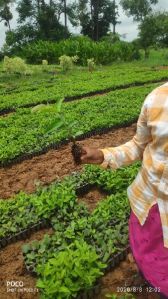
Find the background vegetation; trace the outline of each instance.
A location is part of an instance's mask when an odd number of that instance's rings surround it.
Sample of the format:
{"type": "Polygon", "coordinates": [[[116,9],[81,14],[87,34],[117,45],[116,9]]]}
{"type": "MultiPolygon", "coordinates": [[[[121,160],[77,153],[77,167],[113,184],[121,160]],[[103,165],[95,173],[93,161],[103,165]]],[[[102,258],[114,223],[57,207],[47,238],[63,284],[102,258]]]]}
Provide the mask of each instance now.
{"type": "Polygon", "coordinates": [[[6,41],[1,51],[0,58],[3,59],[4,55],[14,55],[26,58],[28,63],[41,63],[45,58],[50,63],[59,63],[59,56],[66,55],[70,56],[79,55],[78,64],[85,65],[88,59],[94,58],[96,63],[107,64],[116,61],[127,61],[141,58],[139,50],[143,49],[145,54],[146,59],[149,55],[150,48],[165,48],[168,44],[168,12],[154,12],[153,9],[159,0],[122,0],[118,1],[114,0],[78,0],[74,1],[62,0],[52,0],[48,1],[42,0],[1,0],[0,5],[0,17],[2,22],[4,22],[8,29],[6,33],[6,41]],[[121,41],[122,37],[117,32],[117,26],[120,22],[119,7],[122,7],[126,14],[133,17],[134,22],[138,23],[139,34],[137,39],[131,42],[121,41]],[[18,13],[17,27],[12,29],[10,23],[13,17],[11,11],[11,7],[14,2],[18,13]],[[80,29],[81,35],[76,36],[70,32],[69,26],[80,29]]]}

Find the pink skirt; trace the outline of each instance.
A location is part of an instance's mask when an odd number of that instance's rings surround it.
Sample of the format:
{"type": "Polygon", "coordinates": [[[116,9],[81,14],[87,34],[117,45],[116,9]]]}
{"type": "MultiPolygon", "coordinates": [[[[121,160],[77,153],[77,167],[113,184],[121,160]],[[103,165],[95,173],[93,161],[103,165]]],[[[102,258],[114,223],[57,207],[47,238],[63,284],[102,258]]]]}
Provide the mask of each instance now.
{"type": "Polygon", "coordinates": [[[129,238],[131,250],[136,262],[139,269],[142,273],[144,277],[154,289],[167,297],[168,295],[168,248],[163,247],[163,236],[160,216],[158,206],[156,203],[150,210],[147,219],[142,227],[138,219],[132,210],[129,221],[129,238]]]}

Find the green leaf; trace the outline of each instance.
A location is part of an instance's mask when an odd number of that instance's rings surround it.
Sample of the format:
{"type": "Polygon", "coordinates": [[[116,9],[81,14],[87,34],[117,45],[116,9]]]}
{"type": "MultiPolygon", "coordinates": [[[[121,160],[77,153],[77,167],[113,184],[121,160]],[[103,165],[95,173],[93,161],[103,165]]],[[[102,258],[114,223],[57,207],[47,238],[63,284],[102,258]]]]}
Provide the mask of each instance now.
{"type": "Polygon", "coordinates": [[[83,131],[80,131],[76,132],[73,136],[73,137],[77,137],[82,135],[84,132],[83,131]]]}
{"type": "Polygon", "coordinates": [[[61,112],[62,104],[64,100],[64,98],[62,98],[58,100],[56,106],[58,114],[59,113],[61,112]]]}
{"type": "Polygon", "coordinates": [[[37,105],[31,109],[31,112],[34,113],[46,111],[47,105],[43,104],[38,104],[40,105],[37,105]]]}
{"type": "Polygon", "coordinates": [[[55,121],[51,123],[51,124],[46,127],[46,132],[47,134],[53,132],[51,131],[56,131],[58,129],[64,125],[62,124],[64,124],[62,120],[59,119],[61,118],[57,118],[56,120],[55,118],[55,121]]]}
{"type": "Polygon", "coordinates": [[[23,253],[27,254],[30,249],[30,245],[26,244],[24,245],[23,245],[22,249],[23,253]]]}

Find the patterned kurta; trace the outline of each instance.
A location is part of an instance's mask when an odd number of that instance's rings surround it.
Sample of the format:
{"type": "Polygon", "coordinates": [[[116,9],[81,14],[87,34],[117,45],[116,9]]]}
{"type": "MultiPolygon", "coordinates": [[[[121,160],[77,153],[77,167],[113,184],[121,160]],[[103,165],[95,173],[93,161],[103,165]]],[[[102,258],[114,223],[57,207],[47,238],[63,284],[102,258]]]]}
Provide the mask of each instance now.
{"type": "Polygon", "coordinates": [[[142,160],[142,165],[138,174],[135,180],[129,187],[127,191],[131,207],[137,217],[142,225],[144,224],[150,209],[154,204],[158,203],[162,226],[164,242],[164,246],[168,249],[168,82],[152,91],[146,98],[142,107],[140,115],[137,124],[137,130],[135,135],[132,140],[120,146],[102,149],[104,156],[104,162],[100,165],[103,167],[109,167],[116,169],[122,166],[128,165],[138,160],[142,160]]]}

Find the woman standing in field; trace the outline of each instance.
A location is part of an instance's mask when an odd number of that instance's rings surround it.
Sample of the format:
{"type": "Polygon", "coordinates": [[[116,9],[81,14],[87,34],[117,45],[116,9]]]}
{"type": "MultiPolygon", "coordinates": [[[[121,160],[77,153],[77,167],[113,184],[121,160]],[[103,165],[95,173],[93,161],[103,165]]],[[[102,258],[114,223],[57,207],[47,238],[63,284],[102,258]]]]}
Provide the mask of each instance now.
{"type": "Polygon", "coordinates": [[[128,188],[128,195],[131,208],[131,213],[129,221],[129,234],[130,246],[138,268],[145,278],[154,289],[153,291],[160,293],[160,298],[168,298],[168,82],[152,91],[146,98],[142,107],[140,115],[137,124],[137,130],[135,135],[132,140],[120,146],[99,149],[84,147],[81,159],[82,163],[100,164],[104,168],[109,167],[116,169],[122,166],[128,165],[138,160],[142,160],[142,165],[138,174],[135,180],[128,188]]]}

